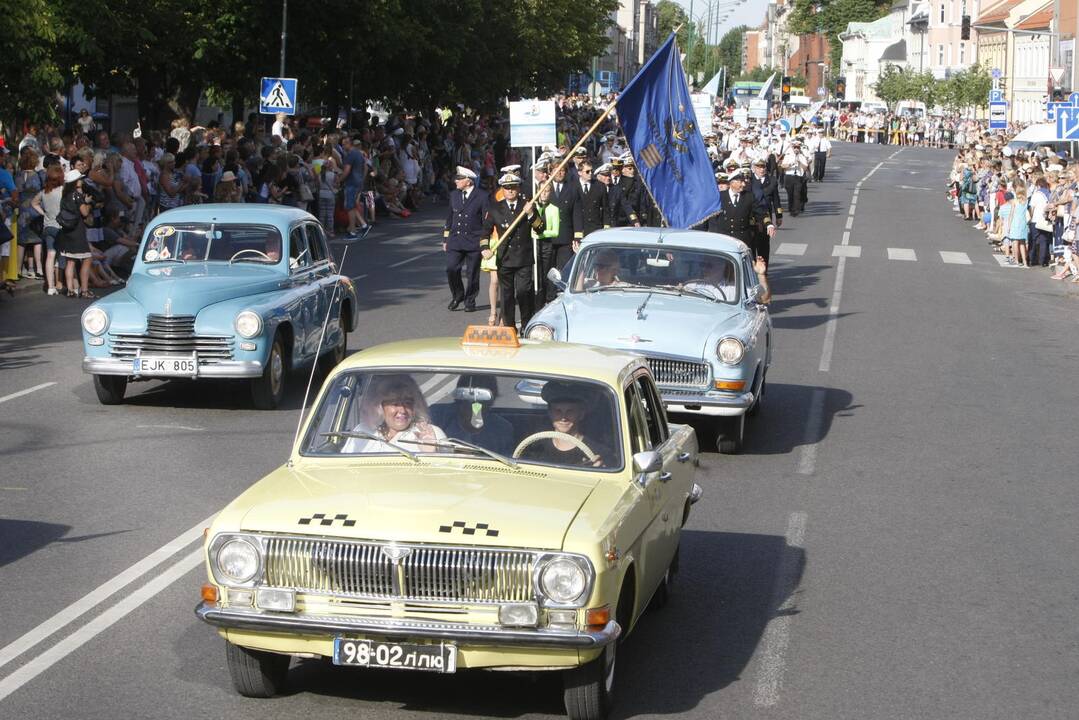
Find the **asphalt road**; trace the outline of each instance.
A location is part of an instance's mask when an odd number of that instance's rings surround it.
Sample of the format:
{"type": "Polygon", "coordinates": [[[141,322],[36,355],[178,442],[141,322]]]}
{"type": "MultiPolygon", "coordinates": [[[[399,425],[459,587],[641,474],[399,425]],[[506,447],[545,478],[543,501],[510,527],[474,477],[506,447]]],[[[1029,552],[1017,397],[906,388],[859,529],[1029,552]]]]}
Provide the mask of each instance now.
{"type": "MultiPolygon", "coordinates": [[[[786,718],[1072,718],[1079,703],[1075,578],[1079,570],[1075,525],[1079,460],[1074,451],[1079,345],[1074,323],[1078,293],[1038,271],[1000,267],[979,234],[959,221],[941,194],[950,155],[945,151],[837,144],[825,184],[812,186],[808,211],[780,229],[772,271],[776,352],[763,414],[751,423],[744,455],[707,455],[697,478],[707,491],[686,529],[677,595],[666,608],[645,618],[620,655],[615,717],[786,718]]],[[[228,385],[144,383],[132,386],[125,406],[103,408],[80,369],[79,301],[25,293],[0,308],[0,717],[83,718],[297,717],[363,714],[367,718],[560,717],[557,676],[473,672],[450,676],[348,671],[310,660],[293,665],[288,695],[267,702],[242,699],[230,689],[222,641],[192,614],[204,573],[197,559],[201,527],[216,510],[284,459],[297,422],[304,378],[294,377],[284,411],[252,411],[245,390],[228,385]]],[[[364,242],[349,246],[344,269],[357,280],[363,307],[351,350],[393,339],[454,334],[487,314],[449,313],[437,241],[442,211],[438,207],[402,222],[386,221],[364,242]]]]}

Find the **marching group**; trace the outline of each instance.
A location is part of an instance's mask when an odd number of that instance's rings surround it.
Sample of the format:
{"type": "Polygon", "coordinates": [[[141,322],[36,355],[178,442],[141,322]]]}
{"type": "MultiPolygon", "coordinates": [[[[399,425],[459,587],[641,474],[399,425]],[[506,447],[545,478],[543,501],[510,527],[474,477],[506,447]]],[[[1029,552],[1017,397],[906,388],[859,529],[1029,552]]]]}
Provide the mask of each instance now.
{"type": "Polygon", "coordinates": [[[1045,146],[1017,150],[1007,145],[1007,136],[983,132],[974,135],[969,143],[959,148],[953,164],[949,195],[956,210],[963,219],[987,234],[987,242],[1004,255],[1008,264],[1026,268],[1035,267],[1050,268],[1050,279],[1079,283],[1079,241],[1076,236],[1076,227],[1079,222],[1079,164],[1071,163],[1065,155],[1045,146]]]}

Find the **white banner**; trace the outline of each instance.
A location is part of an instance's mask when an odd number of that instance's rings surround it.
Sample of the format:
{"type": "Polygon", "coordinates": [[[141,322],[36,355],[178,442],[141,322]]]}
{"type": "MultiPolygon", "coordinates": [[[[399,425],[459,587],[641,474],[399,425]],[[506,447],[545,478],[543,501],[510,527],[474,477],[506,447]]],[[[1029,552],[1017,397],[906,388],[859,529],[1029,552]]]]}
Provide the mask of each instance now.
{"type": "Polygon", "coordinates": [[[510,118],[510,138],[512,147],[536,147],[546,145],[555,145],[557,141],[555,104],[553,100],[543,101],[536,99],[509,102],[510,118]]]}

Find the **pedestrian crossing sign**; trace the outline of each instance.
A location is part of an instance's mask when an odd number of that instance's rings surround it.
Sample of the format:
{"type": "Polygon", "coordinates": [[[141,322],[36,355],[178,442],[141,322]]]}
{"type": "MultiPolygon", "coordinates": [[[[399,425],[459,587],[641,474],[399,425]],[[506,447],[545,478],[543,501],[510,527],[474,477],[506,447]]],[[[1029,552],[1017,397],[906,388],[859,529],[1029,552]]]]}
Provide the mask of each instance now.
{"type": "Polygon", "coordinates": [[[296,114],[297,96],[297,80],[292,78],[269,78],[263,77],[261,81],[260,100],[260,113],[265,114],[283,113],[287,115],[292,115],[296,114]]]}

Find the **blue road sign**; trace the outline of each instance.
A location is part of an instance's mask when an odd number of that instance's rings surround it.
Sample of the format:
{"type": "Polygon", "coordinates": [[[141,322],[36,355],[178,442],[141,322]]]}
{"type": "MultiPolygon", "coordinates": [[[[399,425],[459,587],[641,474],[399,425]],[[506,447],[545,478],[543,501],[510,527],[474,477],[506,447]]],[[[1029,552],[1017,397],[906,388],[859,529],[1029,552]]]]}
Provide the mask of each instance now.
{"type": "Polygon", "coordinates": [[[1004,102],[1004,91],[999,89],[991,89],[989,92],[989,101],[991,104],[997,102],[1004,102]]]}
{"type": "Polygon", "coordinates": [[[992,79],[997,80],[1001,79],[1002,73],[999,68],[992,68],[991,75],[992,79]]]}
{"type": "Polygon", "coordinates": [[[1061,140],[1079,140],[1079,94],[1073,93],[1068,103],[1059,103],[1056,112],[1056,139],[1061,140]]]}
{"type": "Polygon", "coordinates": [[[1005,102],[989,102],[989,130],[1000,130],[1007,129],[1007,108],[1008,104],[1005,102]]]}
{"type": "Polygon", "coordinates": [[[1079,106],[1079,92],[1070,94],[1068,101],[1058,102],[1046,102],[1046,108],[1047,120],[1050,122],[1055,122],[1057,118],[1057,110],[1064,107],[1079,106]]]}
{"type": "Polygon", "coordinates": [[[265,78],[261,78],[260,105],[259,113],[270,114],[283,113],[287,115],[292,115],[296,114],[297,98],[297,80],[289,78],[265,78]]]}

